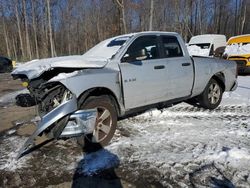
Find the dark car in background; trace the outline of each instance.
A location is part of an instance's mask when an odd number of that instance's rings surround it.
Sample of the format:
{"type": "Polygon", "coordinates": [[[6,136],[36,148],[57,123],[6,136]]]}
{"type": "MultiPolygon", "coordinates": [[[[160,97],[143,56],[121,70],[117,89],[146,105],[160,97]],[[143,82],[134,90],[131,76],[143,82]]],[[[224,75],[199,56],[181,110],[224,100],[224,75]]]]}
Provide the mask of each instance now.
{"type": "Polygon", "coordinates": [[[14,69],[13,68],[12,60],[9,59],[5,57],[1,57],[0,55],[0,73],[10,72],[14,69]]]}

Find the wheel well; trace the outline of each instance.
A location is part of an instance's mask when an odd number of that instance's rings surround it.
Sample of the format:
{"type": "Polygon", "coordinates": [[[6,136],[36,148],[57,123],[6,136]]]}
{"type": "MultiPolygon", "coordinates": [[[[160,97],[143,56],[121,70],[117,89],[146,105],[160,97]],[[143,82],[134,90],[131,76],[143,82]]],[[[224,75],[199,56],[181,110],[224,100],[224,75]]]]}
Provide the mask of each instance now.
{"type": "Polygon", "coordinates": [[[81,105],[88,97],[93,96],[98,96],[105,95],[109,96],[111,100],[115,106],[116,109],[119,117],[120,113],[120,107],[116,97],[114,93],[109,89],[103,87],[99,87],[97,88],[92,88],[82,93],[78,98],[78,105],[81,105]]]}
{"type": "Polygon", "coordinates": [[[220,73],[216,73],[212,78],[218,82],[222,88],[224,93],[225,89],[225,77],[223,73],[219,72],[220,73]]]}

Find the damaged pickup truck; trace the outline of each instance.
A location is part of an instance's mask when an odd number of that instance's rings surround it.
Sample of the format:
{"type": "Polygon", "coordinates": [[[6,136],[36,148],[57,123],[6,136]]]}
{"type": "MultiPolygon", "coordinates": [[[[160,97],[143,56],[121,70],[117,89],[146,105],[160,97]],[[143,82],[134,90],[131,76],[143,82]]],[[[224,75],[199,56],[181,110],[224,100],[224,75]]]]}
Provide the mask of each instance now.
{"type": "Polygon", "coordinates": [[[163,32],[142,32],[118,36],[101,42],[81,56],[73,56],[36,60],[27,63],[15,69],[12,73],[13,79],[21,79],[30,92],[30,97],[34,102],[30,105],[37,105],[41,120],[38,124],[36,130],[26,142],[19,153],[20,157],[33,145],[35,137],[46,133],[51,138],[66,138],[77,137],[80,144],[84,144],[84,139],[91,143],[96,143],[102,145],[107,145],[112,138],[115,132],[117,124],[117,120],[139,113],[151,108],[163,108],[184,101],[208,109],[214,109],[220,104],[222,97],[223,91],[233,91],[237,86],[236,63],[231,61],[200,57],[190,57],[182,39],[177,33],[163,32]]]}

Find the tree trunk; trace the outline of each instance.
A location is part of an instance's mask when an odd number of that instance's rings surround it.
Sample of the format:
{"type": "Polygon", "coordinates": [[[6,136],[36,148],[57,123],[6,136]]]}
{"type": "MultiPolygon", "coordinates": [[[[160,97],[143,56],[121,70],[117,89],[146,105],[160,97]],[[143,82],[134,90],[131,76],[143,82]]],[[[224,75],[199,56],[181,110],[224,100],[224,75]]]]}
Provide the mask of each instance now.
{"type": "Polygon", "coordinates": [[[21,1],[23,2],[23,6],[24,18],[25,28],[26,44],[26,53],[29,59],[32,59],[32,57],[30,45],[29,34],[28,25],[28,21],[26,9],[26,0],[21,1]]]}
{"type": "Polygon", "coordinates": [[[194,24],[195,22],[194,27],[194,34],[195,36],[198,32],[197,31],[198,17],[198,6],[196,1],[195,8],[195,18],[194,16],[195,19],[194,24]]]}
{"type": "Polygon", "coordinates": [[[154,0],[151,0],[150,9],[150,14],[149,27],[149,31],[152,31],[153,27],[153,20],[154,6],[154,0]]]}
{"type": "Polygon", "coordinates": [[[121,18],[123,25],[123,32],[126,33],[127,33],[126,18],[125,11],[124,0],[121,0],[121,2],[118,0],[116,0],[116,2],[118,5],[118,6],[120,9],[122,13],[122,18],[121,18]]]}
{"type": "Polygon", "coordinates": [[[53,40],[52,26],[51,22],[51,18],[50,5],[50,0],[47,0],[47,7],[48,15],[48,19],[49,33],[50,43],[51,57],[55,57],[54,47],[53,40]]]}
{"type": "Polygon", "coordinates": [[[32,24],[34,35],[35,46],[36,58],[39,59],[38,43],[37,32],[37,25],[35,13],[35,7],[34,2],[33,0],[31,1],[32,11],[32,24]]]}
{"type": "Polygon", "coordinates": [[[236,2],[235,13],[235,20],[234,31],[234,35],[237,35],[237,27],[238,23],[237,25],[238,18],[237,20],[238,16],[238,0],[234,1],[236,2]]]}
{"type": "Polygon", "coordinates": [[[245,33],[244,32],[245,27],[246,23],[246,19],[247,9],[246,3],[244,7],[244,12],[241,24],[241,34],[245,33]]]}
{"type": "Polygon", "coordinates": [[[45,10],[44,14],[43,25],[43,35],[42,33],[43,37],[41,37],[45,39],[43,41],[44,45],[44,56],[47,57],[49,56],[49,41],[48,26],[48,18],[47,14],[48,12],[48,8],[45,1],[44,2],[44,6],[45,6],[44,10],[45,10]]]}
{"type": "Polygon", "coordinates": [[[242,9],[243,13],[241,23],[240,34],[243,34],[244,32],[245,25],[246,21],[246,17],[247,9],[246,3],[245,1],[242,7],[243,11],[242,9]]]}
{"type": "Polygon", "coordinates": [[[16,43],[16,38],[15,40],[16,37],[12,39],[12,43],[14,55],[15,61],[18,57],[17,56],[16,43]]]}
{"type": "Polygon", "coordinates": [[[21,50],[20,48],[21,56],[23,59],[24,57],[24,50],[23,39],[21,30],[21,26],[19,14],[18,9],[18,4],[16,4],[15,7],[15,14],[17,22],[18,32],[20,44],[21,50]]]}
{"type": "Polygon", "coordinates": [[[220,1],[219,3],[219,10],[218,21],[217,30],[217,34],[221,33],[221,23],[222,9],[222,5],[220,1]]]}
{"type": "Polygon", "coordinates": [[[193,1],[188,1],[189,3],[189,10],[188,14],[190,15],[189,18],[190,19],[189,26],[188,28],[191,35],[192,37],[193,35],[193,13],[192,15],[193,9],[193,1]]]}
{"type": "Polygon", "coordinates": [[[9,39],[6,29],[5,18],[3,17],[2,21],[3,19],[3,25],[4,35],[6,46],[8,57],[12,56],[11,55],[9,45],[9,41],[8,37],[9,39]]]}

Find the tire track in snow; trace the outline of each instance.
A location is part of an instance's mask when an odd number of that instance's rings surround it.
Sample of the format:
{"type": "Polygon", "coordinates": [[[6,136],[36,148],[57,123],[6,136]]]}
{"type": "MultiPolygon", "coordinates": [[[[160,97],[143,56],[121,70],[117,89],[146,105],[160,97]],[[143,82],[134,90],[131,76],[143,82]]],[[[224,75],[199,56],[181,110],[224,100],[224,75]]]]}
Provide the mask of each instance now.
{"type": "MultiPolygon", "coordinates": [[[[214,110],[207,110],[181,104],[161,110],[153,110],[132,118],[119,122],[118,128],[121,138],[119,138],[109,147],[112,149],[119,147],[116,151],[119,156],[127,156],[128,159],[124,158],[123,164],[128,171],[132,176],[144,171],[143,169],[147,168],[151,172],[152,176],[164,186],[169,186],[169,182],[173,185],[184,187],[182,186],[202,185],[203,180],[207,185],[212,183],[208,179],[214,175],[221,174],[213,183],[215,185],[219,182],[238,185],[250,186],[250,179],[244,179],[245,175],[243,175],[248,165],[239,165],[239,167],[232,167],[231,164],[234,164],[238,159],[237,152],[241,153],[242,149],[250,152],[250,106],[242,105],[229,105],[221,106],[214,110]],[[193,178],[191,183],[190,174],[198,171],[193,178]],[[209,164],[216,164],[210,168],[201,168],[204,166],[209,166],[209,164]],[[132,164],[137,166],[136,170],[130,167],[132,164]],[[162,178],[153,175],[159,173],[162,178]],[[230,157],[225,157],[229,151],[230,157]],[[126,131],[126,136],[121,135],[126,131]],[[196,178],[197,177],[202,177],[202,179],[196,178]],[[129,149],[129,154],[126,150],[129,149]]],[[[246,174],[250,177],[250,173],[246,174]]]]}

